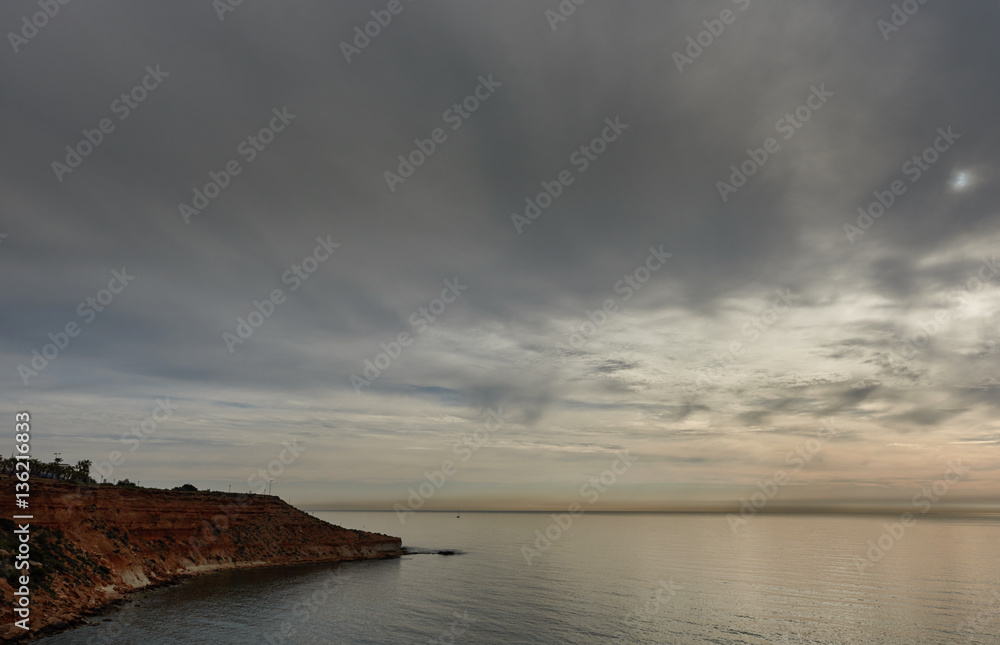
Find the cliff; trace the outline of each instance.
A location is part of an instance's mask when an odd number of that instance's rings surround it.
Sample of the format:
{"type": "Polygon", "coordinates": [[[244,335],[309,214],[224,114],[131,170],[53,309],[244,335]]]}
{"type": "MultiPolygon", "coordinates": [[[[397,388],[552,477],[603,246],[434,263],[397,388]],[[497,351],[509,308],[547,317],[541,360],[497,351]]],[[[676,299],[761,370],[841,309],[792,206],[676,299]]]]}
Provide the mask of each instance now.
{"type": "Polygon", "coordinates": [[[30,527],[30,632],[34,634],[61,629],[105,608],[133,590],[170,583],[186,575],[227,568],[314,563],[395,557],[402,554],[400,538],[337,527],[308,515],[273,496],[163,490],[105,486],[79,486],[32,478],[30,482],[30,508],[14,510],[14,478],[4,477],[0,495],[0,553],[2,557],[0,585],[4,615],[0,638],[7,640],[25,636],[25,631],[14,626],[13,603],[21,572],[12,568],[18,547],[14,514],[31,514],[30,527]]]}

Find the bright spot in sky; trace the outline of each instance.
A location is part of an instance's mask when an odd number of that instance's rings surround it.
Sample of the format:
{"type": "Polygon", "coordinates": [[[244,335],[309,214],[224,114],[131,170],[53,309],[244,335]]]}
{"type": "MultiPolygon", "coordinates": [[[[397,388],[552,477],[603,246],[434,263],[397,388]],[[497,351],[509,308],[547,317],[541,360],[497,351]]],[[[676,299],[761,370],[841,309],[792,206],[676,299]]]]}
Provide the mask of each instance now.
{"type": "Polygon", "coordinates": [[[972,178],[970,173],[966,171],[962,171],[957,173],[952,177],[951,184],[954,189],[961,190],[967,187],[971,184],[972,178]]]}

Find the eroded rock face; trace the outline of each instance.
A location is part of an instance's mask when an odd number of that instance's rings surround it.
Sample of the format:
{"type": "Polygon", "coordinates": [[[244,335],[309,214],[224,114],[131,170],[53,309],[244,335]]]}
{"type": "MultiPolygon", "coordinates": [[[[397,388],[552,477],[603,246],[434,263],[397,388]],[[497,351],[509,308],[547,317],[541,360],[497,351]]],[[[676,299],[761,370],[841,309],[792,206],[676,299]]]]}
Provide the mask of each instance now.
{"type": "MultiPolygon", "coordinates": [[[[188,492],[104,486],[83,487],[32,478],[29,510],[14,510],[14,479],[7,477],[0,488],[0,518],[10,518],[15,514],[30,513],[31,549],[31,633],[56,628],[75,621],[123,597],[129,591],[168,583],[182,576],[225,568],[330,562],[395,557],[402,554],[400,538],[342,528],[317,519],[272,496],[231,494],[216,492],[188,492]]],[[[24,636],[24,631],[13,626],[12,608],[17,572],[13,569],[14,527],[10,519],[0,519],[4,579],[0,579],[3,608],[2,639],[24,636]]]]}

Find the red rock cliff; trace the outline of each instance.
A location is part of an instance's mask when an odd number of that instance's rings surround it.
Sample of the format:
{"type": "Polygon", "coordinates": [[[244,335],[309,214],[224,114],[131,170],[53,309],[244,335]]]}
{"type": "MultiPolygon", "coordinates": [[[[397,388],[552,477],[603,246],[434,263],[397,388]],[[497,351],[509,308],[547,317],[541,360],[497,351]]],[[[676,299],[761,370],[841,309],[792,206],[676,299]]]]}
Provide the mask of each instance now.
{"type": "Polygon", "coordinates": [[[129,591],[173,581],[182,576],[225,568],[329,562],[394,557],[401,554],[400,538],[336,527],[298,510],[274,496],[229,494],[216,492],[187,492],[105,486],[82,487],[32,478],[29,510],[14,510],[13,478],[5,477],[0,491],[0,550],[4,551],[0,587],[3,605],[2,639],[24,636],[24,631],[14,626],[13,603],[18,574],[12,567],[16,547],[12,515],[30,513],[35,517],[30,521],[31,633],[59,629],[118,600],[129,591]]]}

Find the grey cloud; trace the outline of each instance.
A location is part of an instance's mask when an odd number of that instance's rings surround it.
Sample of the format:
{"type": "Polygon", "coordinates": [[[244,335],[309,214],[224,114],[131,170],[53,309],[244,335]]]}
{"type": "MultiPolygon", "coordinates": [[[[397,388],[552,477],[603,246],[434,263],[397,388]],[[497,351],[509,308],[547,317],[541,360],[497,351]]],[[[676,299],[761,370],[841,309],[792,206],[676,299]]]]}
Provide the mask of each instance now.
{"type": "MultiPolygon", "coordinates": [[[[117,0],[71,4],[20,52],[0,57],[5,90],[2,174],[6,205],[0,247],[0,406],[50,409],[53,438],[90,459],[115,437],[101,423],[128,424],[125,405],[167,392],[188,402],[187,414],[163,439],[179,457],[192,454],[180,438],[214,426],[213,444],[243,445],[245,428],[305,428],[331,457],[425,468],[412,455],[425,441],[474,429],[485,410],[502,404],[515,412],[510,426],[541,445],[625,446],[648,435],[725,437],[752,424],[783,432],[808,416],[839,413],[861,426],[944,428],[950,420],[992,414],[997,402],[989,371],[997,280],[960,309],[946,295],[978,269],[979,252],[997,239],[996,22],[1000,8],[985,3],[926,5],[912,25],[885,44],[874,24],[886,8],[857,0],[756,3],[682,74],[671,57],[712,13],[699,3],[589,3],[554,34],[536,2],[413,2],[348,65],[339,47],[372,8],[358,1],[244,4],[220,22],[209,3],[142,6],[117,0]],[[947,306],[961,314],[911,361],[892,353],[930,310],[947,306]],[[771,135],[781,148],[725,203],[715,186],[771,135]],[[123,265],[138,278],[90,323],[82,322],[76,308],[123,265]],[[896,178],[908,190],[852,244],[842,228],[896,178]],[[901,166],[950,124],[963,137],[916,181],[901,175],[901,166]],[[51,166],[105,117],[116,127],[76,170],[57,181],[51,166]],[[147,65],[159,65],[171,75],[123,121],[111,112],[112,101],[140,81],[147,65]],[[243,170],[187,225],[177,208],[235,158],[243,170]],[[440,126],[448,138],[393,192],[383,176],[440,126]],[[575,180],[519,235],[510,219],[566,169],[575,180]],[[17,371],[71,321],[82,331],[25,387],[17,371]],[[297,117],[251,162],[236,148],[284,106],[297,117]],[[820,84],[835,95],[786,141],[775,126],[820,84]],[[277,288],[287,299],[230,354],[223,339],[277,288]],[[616,116],[629,127],[581,172],[569,157],[616,116]],[[342,246],[297,288],[282,280],[327,234],[342,246]],[[443,116],[490,75],[502,85],[455,131],[443,116]],[[412,340],[360,395],[349,382],[403,333],[412,340]],[[904,410],[922,388],[941,396],[972,382],[985,389],[958,395],[952,412],[904,410]],[[610,298],[618,309],[579,350],[556,348],[610,298]],[[411,322],[456,276],[470,288],[424,326],[411,322]],[[622,288],[660,244],[675,255],[639,288],[622,288]],[[779,288],[790,288],[799,300],[764,329],[756,329],[779,288]],[[738,342],[741,352],[697,385],[701,370],[738,342]],[[947,181],[960,168],[974,174],[970,189],[957,192],[947,181]],[[590,432],[615,434],[614,441],[594,440],[590,432]]],[[[725,474],[734,458],[722,450],[717,458],[677,457],[687,467],[725,474]]],[[[0,24],[18,25],[25,6],[9,3],[0,8],[0,24]]],[[[529,465],[509,460],[493,470],[516,479],[529,465]]],[[[304,465],[318,481],[330,470],[304,465]]],[[[558,475],[572,479],[569,456],[558,475]]]]}

